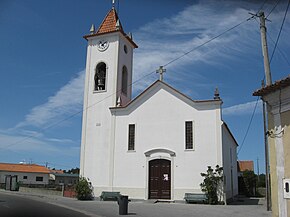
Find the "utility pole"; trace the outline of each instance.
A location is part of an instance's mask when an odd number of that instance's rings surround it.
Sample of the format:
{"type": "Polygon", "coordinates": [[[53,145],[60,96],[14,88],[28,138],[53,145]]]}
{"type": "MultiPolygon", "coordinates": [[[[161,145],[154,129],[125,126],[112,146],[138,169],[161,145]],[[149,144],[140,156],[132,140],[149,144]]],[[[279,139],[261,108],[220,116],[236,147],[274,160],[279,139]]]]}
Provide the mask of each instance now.
{"type": "MultiPolygon", "coordinates": [[[[267,120],[267,115],[266,117],[267,112],[266,108],[267,106],[265,102],[263,102],[263,117],[264,135],[265,155],[265,177],[266,193],[267,207],[267,211],[271,211],[271,196],[270,179],[270,174],[269,157],[268,142],[267,120]]],[[[262,87],[264,87],[264,81],[262,81],[262,87]]]]}
{"type": "MultiPolygon", "coordinates": [[[[269,169],[270,169],[269,165],[268,140],[267,135],[268,137],[267,114],[267,106],[265,102],[263,102],[263,111],[264,129],[264,133],[265,153],[265,160],[266,184],[266,191],[267,207],[267,211],[271,211],[271,199],[270,182],[269,169]]],[[[264,66],[266,82],[266,86],[270,85],[272,84],[272,80],[271,75],[269,58],[268,51],[266,33],[266,31],[265,16],[263,11],[261,11],[258,16],[259,16],[260,20],[261,41],[262,43],[262,50],[264,61],[264,66]]],[[[264,87],[264,83],[262,83],[262,87],[264,87]]]]}
{"type": "Polygon", "coordinates": [[[258,182],[258,184],[260,180],[259,179],[260,174],[259,171],[259,158],[257,158],[257,172],[258,178],[257,176],[258,182]]]}
{"type": "Polygon", "coordinates": [[[265,17],[264,12],[261,11],[258,16],[259,16],[260,20],[260,27],[261,35],[262,49],[264,60],[264,66],[265,72],[266,84],[267,86],[272,84],[272,80],[271,76],[270,67],[268,51],[267,43],[266,32],[265,17]]]}

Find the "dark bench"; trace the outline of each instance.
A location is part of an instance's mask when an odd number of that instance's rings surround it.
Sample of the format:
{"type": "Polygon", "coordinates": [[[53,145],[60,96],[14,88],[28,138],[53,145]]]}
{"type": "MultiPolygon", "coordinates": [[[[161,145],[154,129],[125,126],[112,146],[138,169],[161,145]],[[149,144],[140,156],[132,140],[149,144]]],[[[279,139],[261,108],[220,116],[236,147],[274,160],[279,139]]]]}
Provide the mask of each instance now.
{"type": "Polygon", "coordinates": [[[185,197],[184,198],[187,203],[204,203],[207,199],[206,195],[202,193],[185,193],[185,197]]]}
{"type": "Polygon", "coordinates": [[[120,196],[121,195],[120,192],[113,192],[103,191],[100,196],[100,200],[107,201],[105,200],[118,201],[118,199],[120,196]]]}

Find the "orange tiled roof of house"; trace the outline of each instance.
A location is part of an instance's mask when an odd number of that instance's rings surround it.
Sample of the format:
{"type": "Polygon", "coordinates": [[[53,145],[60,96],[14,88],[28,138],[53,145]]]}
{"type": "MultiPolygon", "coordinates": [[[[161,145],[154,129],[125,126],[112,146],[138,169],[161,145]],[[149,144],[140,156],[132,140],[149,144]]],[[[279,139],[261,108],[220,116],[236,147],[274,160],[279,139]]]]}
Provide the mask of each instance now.
{"type": "Polygon", "coordinates": [[[238,161],[238,170],[239,172],[243,172],[247,170],[252,171],[254,171],[254,162],[252,161],[238,161]]]}
{"type": "Polygon", "coordinates": [[[287,77],[278,81],[277,81],[274,83],[265,87],[255,91],[253,94],[255,96],[262,96],[277,90],[282,89],[286,87],[290,86],[290,73],[287,77]]]}
{"type": "Polygon", "coordinates": [[[50,170],[48,169],[44,166],[39,165],[35,164],[16,164],[4,163],[0,163],[0,171],[18,172],[33,173],[50,173],[50,170]]]}
{"type": "Polygon", "coordinates": [[[63,174],[64,173],[63,170],[58,170],[52,169],[51,168],[50,173],[59,174],[63,174]]]}

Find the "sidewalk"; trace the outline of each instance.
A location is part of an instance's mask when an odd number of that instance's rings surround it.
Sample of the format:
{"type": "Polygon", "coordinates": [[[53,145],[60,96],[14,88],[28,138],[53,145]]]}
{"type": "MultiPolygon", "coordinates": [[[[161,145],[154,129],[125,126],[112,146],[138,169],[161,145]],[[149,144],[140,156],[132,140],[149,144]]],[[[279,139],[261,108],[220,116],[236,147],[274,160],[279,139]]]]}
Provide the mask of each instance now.
{"type": "MultiPolygon", "coordinates": [[[[265,203],[264,199],[249,198],[241,198],[232,205],[211,205],[191,204],[187,204],[183,202],[169,203],[153,203],[153,201],[133,201],[129,203],[128,211],[130,216],[131,215],[138,217],[185,217],[189,216],[194,217],[246,217],[271,217],[271,212],[266,211],[265,203]]],[[[5,193],[14,194],[24,197],[28,197],[32,199],[41,200],[45,202],[77,211],[81,212],[92,217],[119,217],[118,204],[114,201],[100,201],[96,200],[90,201],[79,201],[76,199],[57,196],[31,195],[25,193],[13,192],[8,192],[4,191],[5,193]]]]}

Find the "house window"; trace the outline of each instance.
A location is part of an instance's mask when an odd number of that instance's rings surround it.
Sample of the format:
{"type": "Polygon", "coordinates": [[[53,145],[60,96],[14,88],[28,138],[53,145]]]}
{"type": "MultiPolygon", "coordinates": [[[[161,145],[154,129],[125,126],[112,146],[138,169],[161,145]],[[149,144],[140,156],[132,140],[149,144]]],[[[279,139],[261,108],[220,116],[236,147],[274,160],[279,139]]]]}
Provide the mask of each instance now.
{"type": "Polygon", "coordinates": [[[185,148],[188,149],[193,149],[193,122],[191,121],[186,121],[185,124],[185,143],[186,141],[185,148]]]}
{"type": "Polygon", "coordinates": [[[125,66],[123,66],[122,71],[122,89],[121,89],[123,94],[127,95],[128,83],[128,74],[127,67],[125,66]]]}
{"type": "Polygon", "coordinates": [[[135,124],[129,124],[129,128],[128,141],[128,150],[135,150],[135,124]]]}
{"type": "Polygon", "coordinates": [[[42,182],[43,181],[43,177],[41,177],[37,176],[36,179],[36,181],[38,181],[42,182]]]}
{"type": "Polygon", "coordinates": [[[97,91],[105,90],[106,88],[106,64],[102,62],[100,63],[96,66],[96,67],[94,79],[95,83],[94,90],[97,91]]]}
{"type": "Polygon", "coordinates": [[[23,179],[27,179],[27,176],[23,176],[23,179]]]}

